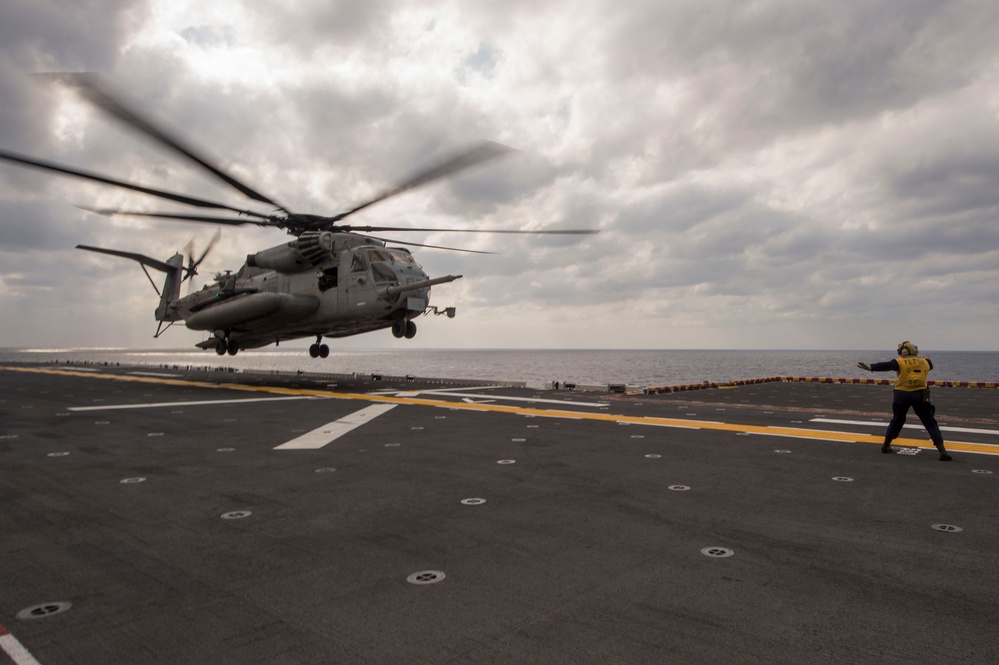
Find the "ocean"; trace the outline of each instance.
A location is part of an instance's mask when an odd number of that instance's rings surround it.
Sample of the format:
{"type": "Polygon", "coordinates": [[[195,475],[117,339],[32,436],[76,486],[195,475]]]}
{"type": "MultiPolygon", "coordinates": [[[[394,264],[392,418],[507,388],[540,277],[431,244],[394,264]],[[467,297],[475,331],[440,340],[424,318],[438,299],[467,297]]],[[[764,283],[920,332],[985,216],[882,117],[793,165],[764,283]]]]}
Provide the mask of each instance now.
{"type": "MultiPolygon", "coordinates": [[[[64,348],[60,349],[0,349],[0,362],[65,363],[116,363],[153,368],[168,366],[226,368],[249,370],[359,374],[520,382],[539,389],[554,381],[591,385],[622,384],[634,387],[667,386],[785,376],[835,378],[892,378],[893,373],[871,374],[857,368],[857,361],[874,362],[893,359],[891,351],[659,350],[504,350],[500,349],[462,350],[408,349],[332,350],[328,359],[311,359],[305,349],[266,349],[240,352],[236,357],[218,356],[212,351],[64,348]]],[[[999,352],[926,351],[935,365],[930,379],[944,381],[999,382],[999,352]]]]}

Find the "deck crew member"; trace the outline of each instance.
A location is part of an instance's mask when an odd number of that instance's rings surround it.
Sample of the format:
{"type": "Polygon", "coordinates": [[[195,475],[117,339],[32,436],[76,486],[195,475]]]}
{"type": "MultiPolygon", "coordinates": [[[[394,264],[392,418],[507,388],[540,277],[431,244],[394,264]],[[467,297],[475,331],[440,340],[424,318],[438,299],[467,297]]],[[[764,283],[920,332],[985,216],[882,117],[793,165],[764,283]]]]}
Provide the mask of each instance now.
{"type": "Polygon", "coordinates": [[[859,362],[857,366],[862,369],[873,372],[893,370],[897,375],[892,405],[893,417],[886,432],[881,453],[895,453],[890,443],[899,435],[904,424],[910,407],[914,410],[939,452],[939,460],[948,462],[952,459],[945,449],[943,438],[935,417],[935,407],[930,401],[928,385],[928,372],[934,368],[929,358],[919,357],[917,347],[908,340],[899,344],[897,348],[898,358],[890,361],[871,364],[859,362]]]}

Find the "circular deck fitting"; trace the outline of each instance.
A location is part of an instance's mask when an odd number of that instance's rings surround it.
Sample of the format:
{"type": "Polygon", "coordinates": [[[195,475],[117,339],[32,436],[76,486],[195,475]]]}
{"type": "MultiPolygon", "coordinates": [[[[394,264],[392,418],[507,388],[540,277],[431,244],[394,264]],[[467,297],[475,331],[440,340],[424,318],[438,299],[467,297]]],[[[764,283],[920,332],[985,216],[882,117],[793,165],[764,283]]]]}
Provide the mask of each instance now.
{"type": "Polygon", "coordinates": [[[235,451],[235,448],[231,447],[223,447],[217,449],[217,452],[231,452],[235,451]]]}
{"type": "Polygon", "coordinates": [[[428,570],[424,571],[420,571],[412,574],[407,577],[407,582],[418,585],[424,585],[437,583],[443,581],[445,578],[445,573],[441,571],[428,570]]]}
{"type": "Polygon", "coordinates": [[[222,514],[221,517],[223,519],[229,520],[246,518],[252,515],[252,512],[244,510],[245,511],[233,511],[222,514]]]}
{"type": "Polygon", "coordinates": [[[536,429],[540,427],[539,425],[528,425],[527,428],[530,429],[536,429]]]}
{"type": "Polygon", "coordinates": [[[778,454],[789,454],[793,452],[791,450],[783,449],[777,449],[773,451],[778,454]]]}
{"type": "Polygon", "coordinates": [[[147,433],[147,437],[160,437],[164,436],[164,432],[150,432],[152,433],[147,433]]]}
{"type": "Polygon", "coordinates": [[[513,442],[526,442],[526,439],[524,438],[514,438],[510,440],[513,442]]]}
{"type": "Polygon", "coordinates": [[[315,469],[315,473],[331,473],[336,471],[336,469],[332,467],[325,467],[323,468],[319,468],[315,469]]]}
{"type": "Polygon", "coordinates": [[[636,439],[643,439],[645,438],[644,435],[631,435],[631,437],[629,438],[636,439]]]}
{"type": "Polygon", "coordinates": [[[131,477],[120,480],[120,484],[134,484],[138,483],[145,482],[146,478],[144,477],[131,477]]]}
{"type": "Polygon", "coordinates": [[[963,531],[963,528],[957,526],[945,524],[934,524],[930,526],[936,530],[949,533],[955,533],[963,531]]]}
{"type": "Polygon", "coordinates": [[[411,430],[418,431],[418,430],[422,430],[425,428],[421,426],[413,426],[412,428],[411,426],[411,430]]]}
{"type": "Polygon", "coordinates": [[[651,459],[659,459],[663,456],[660,454],[646,454],[645,457],[651,459]]]}
{"type": "Polygon", "coordinates": [[[504,460],[499,460],[495,463],[505,465],[514,464],[516,460],[508,459],[502,459],[504,460]]]}
{"type": "Polygon", "coordinates": [[[689,491],[691,488],[685,485],[671,485],[667,488],[672,491],[689,491]]]}
{"type": "Polygon", "coordinates": [[[63,451],[59,452],[52,452],[47,454],[48,457],[62,457],[67,456],[71,453],[68,452],[63,451]]]}
{"type": "Polygon", "coordinates": [[[435,416],[435,420],[447,419],[446,418],[446,416],[435,416]]]}
{"type": "Polygon", "coordinates": [[[399,447],[402,445],[399,443],[388,443],[383,445],[385,446],[383,447],[390,448],[395,447],[399,447]]]}
{"type": "Polygon", "coordinates": [[[973,472],[972,473],[983,475],[990,475],[994,473],[990,470],[982,469],[975,469],[971,471],[973,472]]]}
{"type": "Polygon", "coordinates": [[[722,547],[712,546],[701,549],[701,553],[706,556],[714,558],[726,558],[734,555],[734,551],[728,548],[722,547]]]}
{"type": "Polygon", "coordinates": [[[57,601],[44,603],[23,609],[17,613],[16,618],[22,620],[27,620],[45,618],[64,612],[70,609],[72,604],[68,601],[57,601]]]}
{"type": "Polygon", "coordinates": [[[468,498],[461,500],[461,504],[471,506],[484,504],[487,500],[483,498],[468,498]]]}
{"type": "Polygon", "coordinates": [[[843,477],[839,476],[841,477],[833,477],[832,480],[838,482],[853,482],[854,479],[850,477],[843,477]]]}

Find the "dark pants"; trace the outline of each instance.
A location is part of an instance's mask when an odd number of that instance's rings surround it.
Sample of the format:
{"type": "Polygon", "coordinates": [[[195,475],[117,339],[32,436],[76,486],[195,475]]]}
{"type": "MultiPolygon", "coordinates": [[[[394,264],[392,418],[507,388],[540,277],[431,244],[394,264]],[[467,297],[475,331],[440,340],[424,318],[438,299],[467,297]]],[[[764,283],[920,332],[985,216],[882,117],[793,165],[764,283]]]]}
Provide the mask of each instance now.
{"type": "Polygon", "coordinates": [[[935,418],[935,406],[928,400],[928,391],[905,391],[895,390],[892,403],[893,417],[884,436],[886,444],[898,437],[906,420],[908,409],[913,409],[937,448],[943,448],[943,438],[935,418]]]}

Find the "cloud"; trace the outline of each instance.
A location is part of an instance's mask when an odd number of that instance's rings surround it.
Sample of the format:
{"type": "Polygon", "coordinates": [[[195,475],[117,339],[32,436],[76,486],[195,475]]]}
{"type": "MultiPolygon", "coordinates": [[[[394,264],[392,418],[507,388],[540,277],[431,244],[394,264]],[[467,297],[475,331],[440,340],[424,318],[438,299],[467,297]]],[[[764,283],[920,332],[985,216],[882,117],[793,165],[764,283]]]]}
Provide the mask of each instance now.
{"type": "MultiPolygon", "coordinates": [[[[358,225],[517,229],[600,228],[600,236],[527,236],[385,232],[401,240],[498,252],[494,257],[411,248],[430,274],[464,274],[466,278],[434,289],[434,303],[458,305],[459,318],[430,324],[415,342],[431,346],[868,347],[898,327],[917,327],[939,348],[996,348],[988,329],[997,323],[999,122],[999,8],[988,2],[719,2],[505,2],[463,6],[442,2],[190,2],[90,0],[67,8],[53,2],[14,0],[0,29],[0,89],[9,102],[0,107],[0,149],[23,152],[153,186],[268,212],[200,169],[85,106],[64,90],[37,84],[26,72],[82,69],[100,72],[139,106],[243,181],[295,211],[327,215],[347,209],[482,138],[509,144],[520,152],[365,210],[349,220],[358,225]]],[[[0,347],[59,342],[58,313],[72,307],[88,340],[128,345],[148,344],[155,297],[137,266],[72,250],[79,241],[165,257],[215,232],[201,225],[93,216],[70,204],[173,209],[144,197],[0,164],[0,308],[19,312],[19,323],[0,332],[0,347]]],[[[237,268],[248,253],[287,241],[287,235],[252,227],[230,228],[201,272],[237,268]]],[[[358,337],[357,344],[396,343],[387,335],[358,337]]],[[[194,333],[178,333],[176,346],[200,338],[194,333]]]]}

